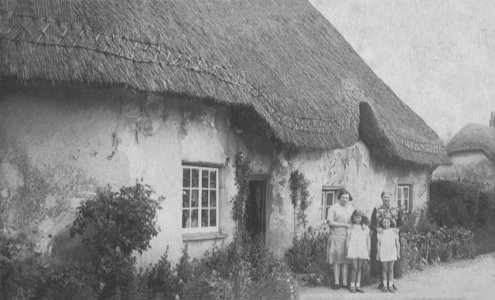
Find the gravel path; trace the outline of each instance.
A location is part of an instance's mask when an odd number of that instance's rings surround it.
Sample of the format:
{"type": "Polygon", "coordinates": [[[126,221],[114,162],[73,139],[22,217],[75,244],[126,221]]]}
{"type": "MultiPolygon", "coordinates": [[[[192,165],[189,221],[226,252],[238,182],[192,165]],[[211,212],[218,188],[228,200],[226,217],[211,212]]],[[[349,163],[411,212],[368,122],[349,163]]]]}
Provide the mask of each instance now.
{"type": "Polygon", "coordinates": [[[399,290],[394,294],[381,292],[376,285],[364,287],[365,294],[352,294],[347,290],[340,290],[334,291],[326,287],[308,288],[306,287],[301,289],[300,300],[337,299],[452,299],[495,299],[495,253],[490,254],[483,255],[471,260],[456,261],[451,263],[443,263],[433,267],[429,266],[423,271],[417,271],[406,275],[402,278],[395,281],[399,290]]]}

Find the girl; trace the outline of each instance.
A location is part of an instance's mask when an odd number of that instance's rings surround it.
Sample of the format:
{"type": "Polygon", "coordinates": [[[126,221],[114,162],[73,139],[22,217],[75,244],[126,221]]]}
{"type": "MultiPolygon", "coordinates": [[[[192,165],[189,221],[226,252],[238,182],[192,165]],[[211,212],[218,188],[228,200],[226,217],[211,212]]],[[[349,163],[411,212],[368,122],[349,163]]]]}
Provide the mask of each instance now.
{"type": "Polygon", "coordinates": [[[394,273],[393,269],[395,261],[400,257],[400,247],[398,231],[396,228],[391,228],[391,220],[387,215],[382,221],[383,231],[379,232],[377,237],[378,241],[377,248],[377,260],[381,262],[383,270],[382,273],[382,291],[384,292],[388,291],[394,293],[395,289],[393,288],[394,284],[394,273]],[[388,276],[388,285],[387,282],[387,274],[388,276]]]}
{"type": "Polygon", "coordinates": [[[360,289],[361,271],[362,265],[364,261],[369,260],[371,245],[367,218],[365,216],[363,212],[359,210],[355,210],[351,218],[351,220],[353,227],[348,230],[347,243],[348,250],[347,254],[347,258],[351,260],[352,267],[350,289],[351,293],[359,292],[364,294],[364,291],[360,289]]]}
{"type": "Polygon", "coordinates": [[[346,258],[346,247],[347,229],[351,227],[351,217],[354,209],[350,203],[352,199],[350,194],[347,190],[343,189],[338,192],[338,202],[330,207],[327,213],[327,222],[330,228],[330,234],[327,245],[327,262],[332,265],[335,280],[335,284],[332,288],[336,290],[341,287],[339,284],[340,275],[342,275],[342,286],[347,286],[347,278],[348,262],[346,258]]]}

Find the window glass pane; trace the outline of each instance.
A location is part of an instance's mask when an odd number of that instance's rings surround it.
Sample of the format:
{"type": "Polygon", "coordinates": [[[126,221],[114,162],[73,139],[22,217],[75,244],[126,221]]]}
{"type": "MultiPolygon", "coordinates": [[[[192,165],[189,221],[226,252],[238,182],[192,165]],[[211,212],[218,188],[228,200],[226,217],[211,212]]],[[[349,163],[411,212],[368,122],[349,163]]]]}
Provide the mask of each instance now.
{"type": "Polygon", "coordinates": [[[208,227],[208,209],[203,209],[201,212],[201,227],[208,227]]]}
{"type": "Polygon", "coordinates": [[[212,190],[211,192],[210,190],[210,207],[216,207],[216,191],[212,190]]]}
{"type": "Polygon", "coordinates": [[[195,190],[191,190],[191,207],[198,207],[198,202],[199,192],[196,188],[195,190]]]}
{"type": "Polygon", "coordinates": [[[216,209],[212,209],[211,211],[210,209],[210,226],[214,227],[215,225],[216,227],[216,209]]]}
{"type": "Polygon", "coordinates": [[[190,206],[190,191],[188,190],[183,190],[182,195],[183,195],[182,200],[182,207],[185,208],[189,208],[190,206]]]}
{"type": "Polygon", "coordinates": [[[209,172],[207,170],[203,170],[202,173],[202,187],[204,188],[208,187],[208,182],[209,172]]]}
{"type": "Polygon", "coordinates": [[[329,207],[326,207],[325,216],[325,221],[327,219],[328,215],[329,207]]]}
{"type": "Polygon", "coordinates": [[[215,171],[210,171],[210,188],[216,188],[216,177],[217,172],[215,171]]]}
{"type": "Polygon", "coordinates": [[[189,228],[190,226],[190,218],[189,210],[187,209],[182,211],[182,228],[189,228]]]}
{"type": "Polygon", "coordinates": [[[404,198],[408,199],[409,197],[409,187],[405,187],[404,190],[403,195],[404,193],[404,198]]]}
{"type": "Polygon", "coordinates": [[[197,169],[192,169],[192,187],[199,187],[199,170],[197,169]]]}
{"type": "Polygon", "coordinates": [[[327,206],[331,206],[333,203],[334,193],[332,192],[327,192],[327,198],[326,196],[327,201],[326,204],[327,206]]]}
{"type": "Polygon", "coordinates": [[[196,209],[192,209],[191,212],[191,227],[198,227],[198,210],[196,209]]]}
{"type": "Polygon", "coordinates": [[[398,197],[397,195],[398,199],[402,199],[402,189],[400,186],[398,189],[398,197]]]}
{"type": "Polygon", "coordinates": [[[184,168],[183,171],[183,187],[190,187],[190,176],[191,170],[186,168],[184,168]]]}
{"type": "Polygon", "coordinates": [[[201,206],[204,207],[208,207],[208,190],[202,189],[201,198],[201,206]]]}

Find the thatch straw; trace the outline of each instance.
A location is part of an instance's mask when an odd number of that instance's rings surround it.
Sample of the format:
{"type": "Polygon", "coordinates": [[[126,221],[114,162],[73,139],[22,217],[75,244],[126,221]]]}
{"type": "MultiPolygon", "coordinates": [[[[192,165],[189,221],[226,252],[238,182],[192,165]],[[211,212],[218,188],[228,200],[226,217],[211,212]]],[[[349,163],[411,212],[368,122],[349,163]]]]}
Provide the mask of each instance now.
{"type": "Polygon", "coordinates": [[[491,162],[495,163],[495,128],[489,126],[471,123],[463,127],[452,139],[447,145],[447,152],[450,154],[461,152],[480,151],[484,153],[491,162]]]}
{"type": "Polygon", "coordinates": [[[14,76],[20,80],[42,79],[57,83],[83,82],[91,84],[124,85],[134,89],[152,92],[171,92],[204,99],[213,99],[220,103],[252,107],[268,124],[276,137],[284,144],[300,148],[332,149],[349,146],[360,138],[371,144],[377,144],[374,154],[420,164],[438,164],[446,161],[445,150],[437,135],[379,79],[328,21],[305,0],[150,0],[146,1],[116,0],[32,0],[28,1],[0,0],[0,76],[14,76]],[[360,103],[365,103],[369,113],[366,119],[374,128],[365,123],[359,136],[360,103]]]}

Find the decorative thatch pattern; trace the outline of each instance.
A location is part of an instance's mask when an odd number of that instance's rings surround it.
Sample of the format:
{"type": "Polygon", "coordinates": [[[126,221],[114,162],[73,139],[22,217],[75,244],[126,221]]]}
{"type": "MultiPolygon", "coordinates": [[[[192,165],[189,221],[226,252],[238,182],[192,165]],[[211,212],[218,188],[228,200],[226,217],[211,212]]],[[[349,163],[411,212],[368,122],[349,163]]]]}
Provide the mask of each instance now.
{"type": "Polygon", "coordinates": [[[85,82],[90,84],[123,85],[139,90],[153,92],[171,92],[228,104],[252,107],[269,125],[275,137],[284,144],[300,148],[334,149],[349,146],[361,138],[369,145],[374,153],[387,159],[397,159],[420,164],[438,164],[446,161],[445,150],[437,135],[378,78],[336,30],[305,0],[168,0],[133,1],[129,0],[64,0],[0,0],[0,75],[17,77],[21,80],[41,79],[56,83],[85,82]],[[361,102],[368,108],[366,118],[359,114],[361,102]]]}
{"type": "Polygon", "coordinates": [[[458,152],[473,151],[482,151],[487,157],[490,160],[495,164],[495,128],[489,126],[471,123],[463,127],[452,139],[447,146],[447,151],[450,155],[458,152]]]}

